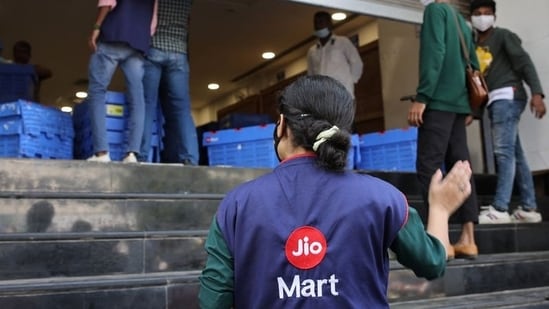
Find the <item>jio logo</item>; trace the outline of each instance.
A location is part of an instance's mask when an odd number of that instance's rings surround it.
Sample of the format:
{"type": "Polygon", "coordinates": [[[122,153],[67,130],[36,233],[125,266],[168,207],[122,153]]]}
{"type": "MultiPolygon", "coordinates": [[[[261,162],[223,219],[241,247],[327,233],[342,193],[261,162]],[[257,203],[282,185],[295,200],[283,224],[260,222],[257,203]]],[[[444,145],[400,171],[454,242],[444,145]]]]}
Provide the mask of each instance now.
{"type": "Polygon", "coordinates": [[[310,226],[304,226],[296,229],[291,233],[286,242],[285,247],[285,253],[288,260],[292,265],[299,269],[303,269],[304,270],[313,268],[319,264],[323,259],[327,250],[327,245],[325,237],[320,230],[310,226]]]}

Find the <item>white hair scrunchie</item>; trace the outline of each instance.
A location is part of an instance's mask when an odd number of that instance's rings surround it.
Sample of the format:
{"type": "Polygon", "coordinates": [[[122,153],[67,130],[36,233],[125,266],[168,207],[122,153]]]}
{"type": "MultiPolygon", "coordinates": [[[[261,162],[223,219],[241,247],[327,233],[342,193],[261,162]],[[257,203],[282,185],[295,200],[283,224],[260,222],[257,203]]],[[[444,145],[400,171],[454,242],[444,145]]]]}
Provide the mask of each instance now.
{"type": "Polygon", "coordinates": [[[317,135],[316,140],[312,147],[313,151],[315,151],[316,152],[320,145],[339,131],[338,127],[334,125],[329,129],[322,131],[317,135]]]}

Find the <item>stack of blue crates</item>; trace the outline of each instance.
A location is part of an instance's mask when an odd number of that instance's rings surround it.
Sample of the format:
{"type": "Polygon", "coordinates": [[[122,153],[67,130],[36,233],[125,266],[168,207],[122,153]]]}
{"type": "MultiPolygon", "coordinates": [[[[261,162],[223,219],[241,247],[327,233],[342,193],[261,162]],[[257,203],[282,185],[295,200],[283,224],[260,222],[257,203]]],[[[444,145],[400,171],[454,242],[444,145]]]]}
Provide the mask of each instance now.
{"type": "MultiPolygon", "coordinates": [[[[109,150],[110,156],[113,161],[121,161],[127,150],[128,128],[128,109],[124,93],[108,91],[105,105],[106,111],[106,120],[107,138],[109,145],[109,150]]],[[[74,153],[76,159],[86,159],[94,154],[91,124],[90,107],[88,101],[84,101],[74,108],[73,116],[75,135],[75,146],[74,153]]],[[[148,162],[158,162],[160,157],[159,154],[161,147],[161,121],[154,120],[153,130],[153,134],[151,142],[151,151],[148,155],[148,162]]]]}
{"type": "Polygon", "coordinates": [[[157,106],[157,110],[155,116],[153,120],[151,142],[150,144],[151,148],[148,154],[147,153],[147,158],[146,162],[153,162],[157,163],[161,161],[161,152],[164,147],[163,146],[164,131],[163,128],[165,120],[162,113],[161,105],[160,102],[157,106]]]}
{"type": "Polygon", "coordinates": [[[37,81],[37,77],[33,65],[7,64],[0,64],[0,103],[9,102],[13,102],[20,99],[32,101],[34,96],[34,88],[37,81]]]}
{"type": "Polygon", "coordinates": [[[388,130],[384,132],[365,134],[360,137],[360,146],[361,160],[358,165],[359,169],[369,170],[390,171],[415,172],[416,168],[417,144],[417,127],[411,127],[404,129],[398,129],[388,130]]]}
{"type": "Polygon", "coordinates": [[[357,168],[359,163],[361,162],[360,143],[359,135],[354,133],[351,137],[351,146],[348,153],[347,164],[347,169],[351,170],[357,168]]]}
{"type": "MultiPolygon", "coordinates": [[[[210,166],[226,166],[239,167],[262,168],[273,168],[277,166],[279,162],[274,149],[273,132],[275,128],[275,124],[265,124],[267,125],[251,126],[243,128],[204,132],[202,141],[202,145],[206,146],[210,166]]],[[[355,134],[351,136],[351,146],[348,155],[346,168],[350,170],[356,168],[361,159],[359,136],[355,134]]]]}
{"type": "Polygon", "coordinates": [[[55,159],[73,159],[73,143],[74,133],[71,115],[54,108],[43,106],[39,104],[21,100],[16,100],[18,101],[0,104],[0,157],[32,158],[55,159]]]}
{"type": "MultiPolygon", "coordinates": [[[[106,105],[106,117],[105,121],[107,132],[107,138],[109,145],[110,158],[115,161],[122,160],[125,150],[125,119],[124,115],[125,111],[125,97],[123,93],[113,92],[107,92],[106,105]]],[[[85,101],[76,105],[73,111],[73,118],[75,134],[74,148],[74,155],[76,159],[85,159],[92,156],[94,152],[93,146],[90,110],[89,102],[85,101]]]]}
{"type": "Polygon", "coordinates": [[[208,150],[209,166],[226,166],[256,168],[273,168],[279,163],[273,147],[273,131],[276,124],[267,124],[265,125],[253,126],[237,129],[231,129],[216,131],[205,132],[203,136],[203,144],[208,150]]]}

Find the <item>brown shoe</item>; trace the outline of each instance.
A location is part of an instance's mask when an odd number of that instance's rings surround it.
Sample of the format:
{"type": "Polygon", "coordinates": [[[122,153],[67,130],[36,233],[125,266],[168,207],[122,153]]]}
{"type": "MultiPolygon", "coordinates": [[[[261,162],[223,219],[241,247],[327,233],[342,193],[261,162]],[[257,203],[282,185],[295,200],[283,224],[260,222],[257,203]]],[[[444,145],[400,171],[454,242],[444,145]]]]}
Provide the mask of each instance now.
{"type": "Polygon", "coordinates": [[[455,251],[453,246],[451,244],[447,249],[446,247],[447,253],[447,261],[453,260],[455,257],[455,251]]]}
{"type": "Polygon", "coordinates": [[[475,259],[478,255],[478,249],[476,245],[475,244],[469,245],[461,244],[457,244],[453,246],[456,258],[473,259],[475,259]]]}

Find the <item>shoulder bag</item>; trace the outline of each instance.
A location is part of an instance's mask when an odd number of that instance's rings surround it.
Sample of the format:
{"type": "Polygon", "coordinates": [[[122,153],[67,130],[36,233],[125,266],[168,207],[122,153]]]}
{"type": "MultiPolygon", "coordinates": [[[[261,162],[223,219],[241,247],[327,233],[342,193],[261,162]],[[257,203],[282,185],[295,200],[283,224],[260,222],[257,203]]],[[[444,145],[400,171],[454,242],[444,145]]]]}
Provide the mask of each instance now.
{"type": "Polygon", "coordinates": [[[466,44],[462,30],[456,13],[454,10],[454,17],[455,17],[458,34],[460,38],[463,56],[466,61],[466,84],[468,89],[469,99],[469,103],[472,110],[473,114],[478,113],[481,108],[488,102],[488,89],[484,78],[481,72],[477,70],[473,69],[469,55],[468,49],[466,44]]]}

